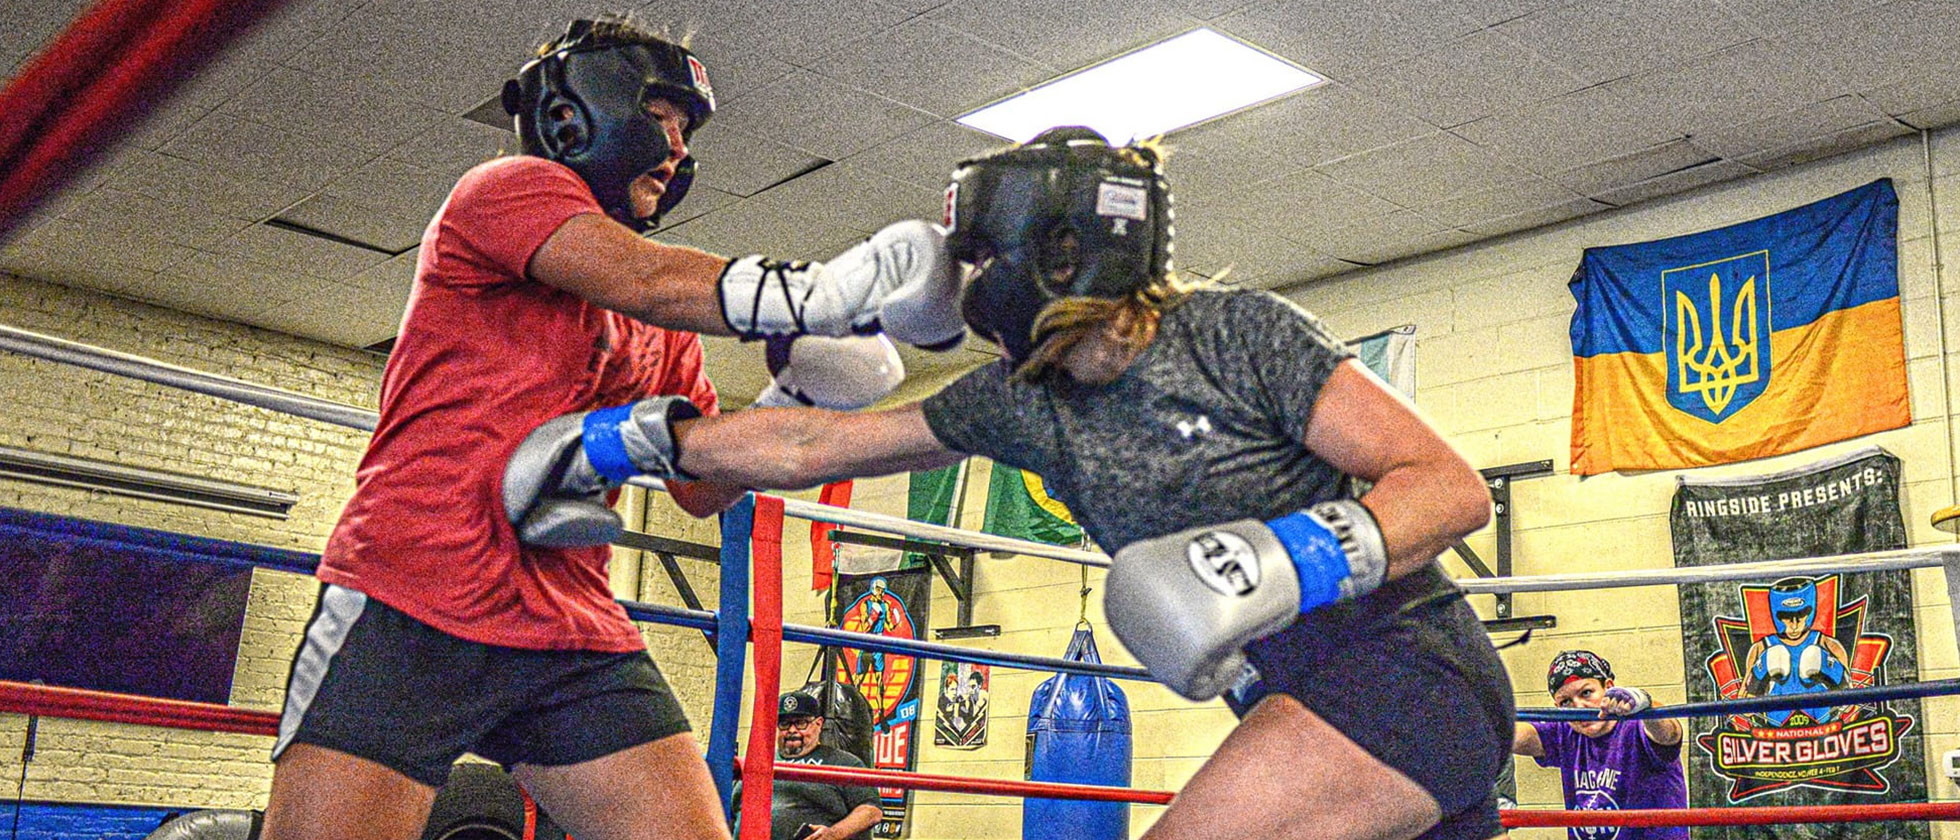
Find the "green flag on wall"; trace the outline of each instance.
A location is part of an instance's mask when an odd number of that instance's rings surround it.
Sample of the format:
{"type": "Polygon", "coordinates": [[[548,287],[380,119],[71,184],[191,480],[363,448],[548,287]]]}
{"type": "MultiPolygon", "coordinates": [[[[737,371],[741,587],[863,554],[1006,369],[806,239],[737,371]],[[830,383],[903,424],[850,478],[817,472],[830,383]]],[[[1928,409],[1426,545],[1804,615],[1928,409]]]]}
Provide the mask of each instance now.
{"type": "MultiPolygon", "coordinates": [[[[950,525],[960,474],[965,462],[934,470],[910,473],[906,516],[911,520],[941,525],[950,525]]],[[[903,559],[906,567],[927,562],[926,555],[907,553],[903,559]]]]}
{"type": "Polygon", "coordinates": [[[1065,506],[1048,494],[1039,475],[995,463],[989,482],[988,504],[983,529],[987,533],[1059,545],[1080,545],[1084,533],[1065,506]]]}

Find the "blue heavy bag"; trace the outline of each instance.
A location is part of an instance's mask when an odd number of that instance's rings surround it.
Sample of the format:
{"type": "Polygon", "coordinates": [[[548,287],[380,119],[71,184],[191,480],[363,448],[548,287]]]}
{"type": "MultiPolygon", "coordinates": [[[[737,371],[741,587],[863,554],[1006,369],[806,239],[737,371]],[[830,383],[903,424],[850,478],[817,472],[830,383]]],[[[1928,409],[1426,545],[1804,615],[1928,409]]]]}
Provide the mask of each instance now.
{"type": "MultiPolygon", "coordinates": [[[[1124,692],[1109,678],[1061,673],[1041,683],[1034,692],[1028,719],[1026,775],[1029,780],[1120,786],[1130,786],[1132,748],[1130,715],[1124,692]]],[[[1023,840],[1125,840],[1129,835],[1129,804],[1116,802],[1093,802],[1030,798],[1024,803],[1023,840]]],[[[1064,657],[1071,660],[1101,663],[1091,629],[1085,624],[1076,628],[1064,657]]]]}

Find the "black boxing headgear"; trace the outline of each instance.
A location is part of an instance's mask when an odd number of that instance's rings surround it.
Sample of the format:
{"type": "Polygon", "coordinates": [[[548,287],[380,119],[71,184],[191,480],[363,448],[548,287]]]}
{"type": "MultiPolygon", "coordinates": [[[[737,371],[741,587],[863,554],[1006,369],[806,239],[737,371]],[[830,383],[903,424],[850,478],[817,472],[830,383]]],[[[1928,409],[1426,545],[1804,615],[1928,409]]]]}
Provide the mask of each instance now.
{"type": "Polygon", "coordinates": [[[634,179],[664,163],[673,151],[665,130],[645,106],[653,98],[668,99],[683,108],[690,117],[684,138],[705,122],[715,109],[713,91],[702,63],[684,47],[654,37],[604,34],[607,24],[578,19],[547,52],[521,67],[517,78],[504,83],[502,106],[514,118],[522,152],[562,163],[581,176],[609,216],[640,233],[653,228],[664,213],[684,198],[694,177],[695,161],[690,157],[680,161],[651,218],[639,219],[632,211],[628,187],[634,179]]]}
{"type": "Polygon", "coordinates": [[[1612,669],[1605,659],[1593,652],[1582,650],[1567,650],[1554,658],[1548,670],[1548,693],[1554,694],[1568,682],[1576,679],[1591,678],[1605,683],[1614,679],[1612,669]]]}
{"type": "Polygon", "coordinates": [[[1028,359],[1038,342],[1032,332],[1037,315],[1052,301],[1067,297],[1121,298],[1143,288],[1172,271],[1172,196],[1157,151],[1146,146],[1111,147],[1099,133],[1082,127],[1057,127],[1017,147],[959,163],[945,197],[948,244],[954,257],[979,268],[962,296],[962,317],[978,334],[1000,345],[1016,368],[1028,359]],[[1052,275],[1068,258],[1062,244],[1068,233],[1075,237],[1074,273],[1061,282],[1052,275]]]}

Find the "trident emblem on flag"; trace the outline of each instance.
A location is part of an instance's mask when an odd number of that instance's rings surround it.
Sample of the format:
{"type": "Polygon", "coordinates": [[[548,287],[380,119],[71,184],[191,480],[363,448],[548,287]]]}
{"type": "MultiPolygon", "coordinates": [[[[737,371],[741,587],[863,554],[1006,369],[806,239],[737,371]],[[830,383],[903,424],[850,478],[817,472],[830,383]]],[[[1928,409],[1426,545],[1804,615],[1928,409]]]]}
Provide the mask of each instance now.
{"type": "Polygon", "coordinates": [[[1767,252],[1759,252],[1722,261],[1664,272],[1664,283],[1673,304],[1669,327],[1672,364],[1669,373],[1669,403],[1682,410],[1718,424],[1760,395],[1769,377],[1768,350],[1768,305],[1761,299],[1767,295],[1767,252]],[[1706,297],[1698,302],[1693,294],[1705,288],[1706,297]]]}

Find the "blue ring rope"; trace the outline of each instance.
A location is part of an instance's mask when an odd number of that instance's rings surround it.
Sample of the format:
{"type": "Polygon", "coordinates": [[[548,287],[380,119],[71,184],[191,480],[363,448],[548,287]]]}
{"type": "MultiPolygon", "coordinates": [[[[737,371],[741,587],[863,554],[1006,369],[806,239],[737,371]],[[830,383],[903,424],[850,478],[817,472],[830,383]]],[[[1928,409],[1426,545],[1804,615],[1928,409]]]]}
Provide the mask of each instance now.
{"type": "MultiPolygon", "coordinates": [[[[1801,694],[1689,703],[1652,708],[1639,713],[1611,719],[1631,719],[1635,720],[1698,717],[1717,717],[1735,714],[1832,706],[1862,705],[1896,700],[1960,694],[1960,678],[1801,694]]],[[[1540,708],[1517,710],[1518,721],[1588,721],[1601,719],[1596,709],[1540,708]]]]}

